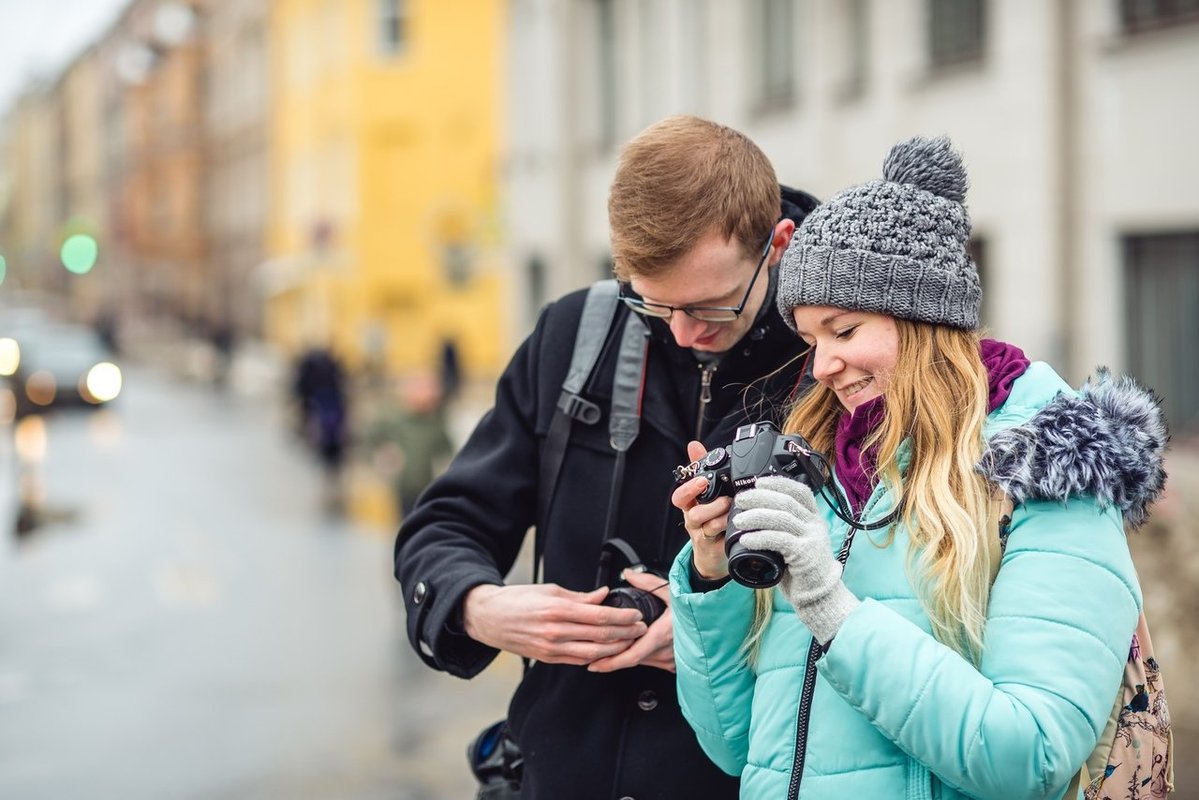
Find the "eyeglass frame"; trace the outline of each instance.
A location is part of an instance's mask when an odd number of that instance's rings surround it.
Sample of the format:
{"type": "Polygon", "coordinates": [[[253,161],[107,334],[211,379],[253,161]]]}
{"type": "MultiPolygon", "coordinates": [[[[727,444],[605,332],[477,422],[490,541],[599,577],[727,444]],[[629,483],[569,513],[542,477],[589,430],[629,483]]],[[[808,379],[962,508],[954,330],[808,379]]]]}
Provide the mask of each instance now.
{"type": "Polygon", "coordinates": [[[648,302],[642,299],[628,296],[625,292],[628,282],[621,282],[619,288],[619,298],[632,310],[645,316],[668,320],[672,318],[674,312],[680,311],[693,319],[704,322],[732,322],[739,319],[744,310],[757,279],[768,257],[774,240],[775,228],[772,228],[750,282],[740,303],[736,306],[673,306],[666,304],[648,302]],[[730,313],[733,315],[726,319],[706,319],[701,316],[697,316],[695,312],[706,313],[713,312],[730,313]],[[656,313],[652,309],[665,310],[666,314],[656,313]]]}

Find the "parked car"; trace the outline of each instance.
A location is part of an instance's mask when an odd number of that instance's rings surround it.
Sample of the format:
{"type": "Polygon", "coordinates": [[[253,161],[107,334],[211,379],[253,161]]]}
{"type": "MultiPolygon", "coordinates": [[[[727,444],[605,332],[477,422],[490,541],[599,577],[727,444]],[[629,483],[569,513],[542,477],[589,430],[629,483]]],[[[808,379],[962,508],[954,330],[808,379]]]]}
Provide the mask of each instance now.
{"type": "Polygon", "coordinates": [[[111,354],[92,330],[79,326],[57,323],[29,327],[14,339],[17,357],[10,381],[15,399],[17,416],[53,407],[73,405],[99,406],[112,401],[119,395],[122,387],[122,375],[111,354]]]}

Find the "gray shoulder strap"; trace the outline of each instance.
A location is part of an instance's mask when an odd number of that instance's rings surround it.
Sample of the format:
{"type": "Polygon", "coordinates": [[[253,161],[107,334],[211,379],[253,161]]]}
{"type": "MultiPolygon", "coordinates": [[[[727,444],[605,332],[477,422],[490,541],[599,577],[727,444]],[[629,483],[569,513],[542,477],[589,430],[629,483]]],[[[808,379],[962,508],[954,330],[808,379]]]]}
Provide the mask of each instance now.
{"type": "Polygon", "coordinates": [[[594,424],[600,419],[600,408],[582,397],[581,393],[596,364],[604,344],[619,302],[618,285],[614,279],[595,282],[589,289],[577,332],[570,367],[558,401],[558,407],[572,419],[578,419],[587,424],[594,424]]]}
{"type": "Polygon", "coordinates": [[[613,388],[612,406],[610,411],[609,430],[611,447],[620,452],[628,450],[639,433],[647,347],[648,343],[648,329],[639,314],[628,314],[622,334],[613,388]]]}

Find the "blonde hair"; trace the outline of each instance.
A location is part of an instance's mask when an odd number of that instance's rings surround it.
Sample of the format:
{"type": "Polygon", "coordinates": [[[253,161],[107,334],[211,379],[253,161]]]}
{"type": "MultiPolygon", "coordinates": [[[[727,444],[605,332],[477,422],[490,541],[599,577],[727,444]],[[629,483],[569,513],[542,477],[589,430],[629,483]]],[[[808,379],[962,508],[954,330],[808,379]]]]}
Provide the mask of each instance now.
{"type": "MultiPolygon", "coordinates": [[[[980,356],[978,332],[898,319],[898,359],[883,395],[884,419],[863,445],[863,452],[877,445],[878,477],[899,501],[899,519],[911,533],[907,564],[937,639],[977,664],[981,652],[988,597],[998,555],[990,529],[992,498],[987,482],[975,471],[984,444],[982,432],[988,405],[988,377],[980,356]],[[897,456],[904,441],[910,446],[910,460],[901,476],[897,456]]],[[[820,453],[832,461],[837,424],[845,410],[831,391],[819,383],[800,399],[785,422],[784,431],[802,435],[820,453]]],[[[771,591],[759,591],[748,645],[753,658],[770,613],[771,591]]]]}
{"type": "Polygon", "coordinates": [[[780,189],[772,164],[759,147],[743,134],[731,128],[694,116],[678,115],[667,118],[647,128],[622,149],[608,198],[609,221],[614,270],[619,279],[660,274],[695,246],[696,240],[714,231],[740,244],[747,257],[756,257],[766,235],[780,216],[780,189]]]}

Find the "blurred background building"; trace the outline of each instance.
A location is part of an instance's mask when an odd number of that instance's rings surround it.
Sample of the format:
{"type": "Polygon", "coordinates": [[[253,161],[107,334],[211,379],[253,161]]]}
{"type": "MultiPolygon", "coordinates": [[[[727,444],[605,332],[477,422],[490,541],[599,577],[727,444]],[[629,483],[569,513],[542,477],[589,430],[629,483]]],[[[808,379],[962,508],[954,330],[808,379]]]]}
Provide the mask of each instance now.
{"type": "Polygon", "coordinates": [[[271,9],[271,168],[266,241],[269,260],[264,269],[266,336],[292,350],[310,341],[331,342],[357,365],[414,367],[434,358],[444,337],[458,341],[467,366],[493,374],[508,352],[500,337],[496,167],[502,81],[499,74],[501,3],[495,0],[464,2],[410,2],[406,0],[278,0],[271,9]]]}
{"type": "Polygon", "coordinates": [[[500,334],[502,311],[497,171],[502,91],[502,3],[496,0],[445,3],[396,0],[131,0],[113,24],[57,76],[28,88],[4,117],[5,201],[0,221],[8,289],[61,295],[80,320],[115,315],[123,326],[161,342],[163,336],[266,340],[284,359],[315,343],[334,347],[354,367],[394,372],[436,364],[445,342],[453,342],[468,372],[486,378],[497,374],[510,346],[500,334]],[[63,270],[62,247],[75,234],[90,237],[98,254],[87,269],[63,270]]]}
{"type": "Polygon", "coordinates": [[[119,314],[125,324],[194,335],[263,338],[288,356],[317,341],[334,346],[355,367],[393,371],[430,365],[443,340],[457,343],[470,376],[492,379],[545,300],[610,273],[605,202],[619,144],[670,112],[699,113],[743,130],[764,146],[782,180],[822,195],[876,175],[889,144],[914,133],[949,133],[969,161],[976,253],[988,292],[984,317],[996,335],[1016,339],[1078,380],[1100,363],[1130,370],[1162,391],[1176,432],[1199,429],[1199,365],[1185,350],[1199,335],[1199,246],[1198,139],[1199,9],[1181,0],[795,0],[346,0],[132,0],[112,26],[58,75],[29,88],[6,113],[3,238],[9,286],[65,294],[79,317],[119,314]],[[95,238],[96,269],[63,270],[63,243],[76,234],[95,238]]]}
{"type": "Polygon", "coordinates": [[[975,252],[986,288],[984,320],[996,335],[1020,342],[1034,358],[1049,359],[1077,381],[1101,364],[1131,371],[1162,391],[1175,432],[1199,432],[1199,361],[1188,355],[1190,342],[1199,341],[1199,167],[1199,104],[1193,79],[1199,71],[1199,3],[1152,0],[750,0],[738,4],[714,0],[511,1],[507,54],[510,85],[504,179],[505,234],[512,274],[511,301],[521,312],[514,332],[526,329],[541,302],[609,273],[605,196],[619,145],[661,116],[682,111],[712,118],[749,133],[774,162],[781,181],[826,196],[848,184],[876,178],[890,144],[913,134],[948,134],[965,155],[972,183],[967,202],[975,225],[975,252]]]}

